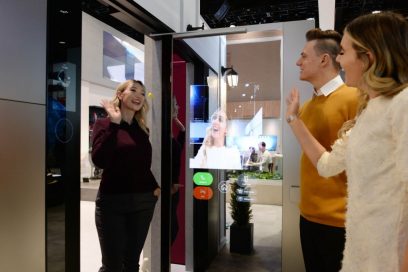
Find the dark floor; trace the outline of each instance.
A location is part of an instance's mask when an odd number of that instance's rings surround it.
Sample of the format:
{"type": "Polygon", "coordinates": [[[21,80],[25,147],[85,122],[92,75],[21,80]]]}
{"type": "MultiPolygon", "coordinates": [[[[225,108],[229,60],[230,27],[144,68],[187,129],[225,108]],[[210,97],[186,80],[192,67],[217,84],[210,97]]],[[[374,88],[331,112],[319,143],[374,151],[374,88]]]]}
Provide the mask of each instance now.
{"type": "MultiPolygon", "coordinates": [[[[282,271],[281,266],[281,225],[282,211],[281,206],[269,205],[261,205],[253,204],[252,207],[253,212],[254,234],[254,253],[251,255],[245,255],[230,253],[228,241],[229,237],[229,230],[227,230],[227,241],[226,245],[212,263],[207,271],[210,272],[239,272],[243,271],[258,272],[278,272],[282,271]]],[[[227,217],[227,222],[231,222],[231,219],[227,217]]]]}
{"type": "MultiPolygon", "coordinates": [[[[250,255],[245,255],[230,253],[228,244],[229,234],[229,230],[227,230],[227,241],[226,245],[209,267],[208,272],[239,272],[243,271],[260,272],[281,272],[281,227],[282,211],[281,206],[267,205],[253,205],[254,241],[254,252],[250,255]]],[[[62,231],[64,227],[63,221],[60,215],[63,214],[64,206],[52,208],[48,212],[48,220],[54,224],[48,224],[48,264],[54,264],[49,267],[49,271],[56,272],[64,271],[64,244],[60,244],[62,239],[58,239],[60,235],[63,235],[64,231],[62,231]]],[[[95,190],[88,188],[82,188],[82,199],[90,201],[94,200],[96,196],[95,190]]],[[[231,222],[231,218],[227,218],[227,223],[231,222]]]]}
{"type": "Polygon", "coordinates": [[[238,272],[242,271],[261,272],[281,272],[281,262],[280,258],[281,254],[281,248],[276,248],[258,247],[254,254],[249,256],[232,253],[229,252],[229,248],[227,245],[219,254],[206,272],[238,272]]]}
{"type": "Polygon", "coordinates": [[[64,272],[65,270],[65,220],[64,222],[65,209],[64,205],[59,205],[47,208],[47,272],[64,272]]]}

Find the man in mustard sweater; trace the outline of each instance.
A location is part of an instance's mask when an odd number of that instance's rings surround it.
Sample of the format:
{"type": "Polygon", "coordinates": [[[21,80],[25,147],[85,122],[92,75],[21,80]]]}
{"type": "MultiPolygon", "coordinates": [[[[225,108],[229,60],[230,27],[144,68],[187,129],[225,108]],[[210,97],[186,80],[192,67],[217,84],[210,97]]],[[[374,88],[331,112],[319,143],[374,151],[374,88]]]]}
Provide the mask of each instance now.
{"type": "MultiPolygon", "coordinates": [[[[355,117],[358,103],[358,91],[345,85],[339,74],[340,68],[339,64],[335,61],[337,54],[341,54],[340,45],[341,35],[332,30],[311,29],[306,34],[306,43],[296,64],[300,69],[300,79],[311,83],[314,89],[313,97],[302,106],[299,116],[316,139],[328,150],[337,138],[337,133],[345,121],[355,117]]],[[[327,179],[319,176],[316,169],[306,156],[302,153],[300,167],[301,190],[300,209],[300,236],[306,271],[311,272],[336,272],[340,270],[345,240],[345,219],[347,184],[345,173],[327,179]]],[[[289,118],[288,123],[293,119],[289,118]]]]}

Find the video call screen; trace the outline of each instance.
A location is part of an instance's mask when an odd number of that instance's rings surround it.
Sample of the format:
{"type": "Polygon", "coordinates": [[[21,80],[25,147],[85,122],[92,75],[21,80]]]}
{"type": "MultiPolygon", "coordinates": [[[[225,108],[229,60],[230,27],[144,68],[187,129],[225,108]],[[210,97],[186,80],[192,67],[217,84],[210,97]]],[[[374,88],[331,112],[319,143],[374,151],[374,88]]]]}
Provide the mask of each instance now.
{"type": "Polygon", "coordinates": [[[190,129],[189,133],[190,139],[190,144],[194,145],[194,156],[189,159],[189,168],[202,169],[239,170],[244,169],[252,148],[259,152],[258,144],[262,142],[266,143],[266,150],[272,152],[276,151],[278,139],[276,135],[262,135],[263,129],[262,108],[250,119],[231,120],[228,116],[226,109],[222,109],[216,106],[210,107],[208,86],[204,85],[192,85],[190,89],[190,129]],[[212,112],[209,112],[209,108],[216,109],[212,112]]]}

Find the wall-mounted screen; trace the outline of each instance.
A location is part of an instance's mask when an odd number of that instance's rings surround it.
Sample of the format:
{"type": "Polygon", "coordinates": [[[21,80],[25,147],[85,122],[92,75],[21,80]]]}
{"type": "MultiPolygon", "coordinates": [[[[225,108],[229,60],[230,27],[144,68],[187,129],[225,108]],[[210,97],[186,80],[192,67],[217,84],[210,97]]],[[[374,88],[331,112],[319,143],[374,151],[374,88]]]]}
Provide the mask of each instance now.
{"type": "Polygon", "coordinates": [[[243,169],[249,155],[249,150],[258,150],[258,145],[262,142],[264,142],[268,151],[276,151],[277,145],[277,135],[262,135],[263,129],[263,111],[261,106],[251,119],[238,122],[235,120],[229,120],[226,110],[219,107],[209,114],[209,108],[215,109],[218,104],[213,101],[213,105],[209,105],[211,100],[208,85],[191,85],[190,90],[190,144],[194,144],[194,155],[189,161],[189,168],[215,169],[236,170],[243,169]]]}
{"type": "MultiPolygon", "coordinates": [[[[243,136],[220,136],[224,137],[222,144],[216,145],[218,134],[225,134],[222,127],[217,121],[207,123],[206,134],[194,158],[190,158],[190,168],[220,169],[233,170],[238,170],[243,169],[248,159],[251,155],[251,151],[255,149],[258,154],[259,152],[258,148],[260,143],[265,143],[265,149],[273,153],[277,150],[277,135],[243,136]]],[[[257,158],[261,158],[260,153],[257,158]]]]}
{"type": "Polygon", "coordinates": [[[190,88],[190,144],[201,144],[203,141],[206,133],[206,129],[209,125],[208,120],[208,105],[209,89],[207,85],[191,85],[190,88]]]}
{"type": "Polygon", "coordinates": [[[191,107],[190,116],[190,120],[193,122],[206,122],[208,119],[208,99],[209,93],[208,86],[206,85],[191,85],[190,90],[190,103],[191,107]]]}
{"type": "Polygon", "coordinates": [[[242,169],[242,162],[240,152],[236,146],[227,146],[225,142],[228,126],[228,120],[226,112],[220,108],[215,110],[209,118],[207,112],[208,104],[207,106],[208,96],[204,97],[209,87],[205,86],[192,86],[190,96],[191,106],[190,139],[191,137],[190,143],[197,143],[201,144],[193,149],[198,150],[194,157],[190,159],[190,168],[219,169],[242,169]]]}

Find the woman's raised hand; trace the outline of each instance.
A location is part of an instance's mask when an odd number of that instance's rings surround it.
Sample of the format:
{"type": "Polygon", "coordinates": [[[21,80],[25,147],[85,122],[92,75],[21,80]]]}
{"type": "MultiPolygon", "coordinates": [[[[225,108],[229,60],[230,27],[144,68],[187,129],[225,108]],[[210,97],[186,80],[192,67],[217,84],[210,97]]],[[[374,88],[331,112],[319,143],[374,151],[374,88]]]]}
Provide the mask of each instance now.
{"type": "Polygon", "coordinates": [[[120,109],[111,101],[105,99],[101,101],[101,104],[106,111],[111,121],[111,122],[115,123],[120,124],[122,118],[120,109]]]}

